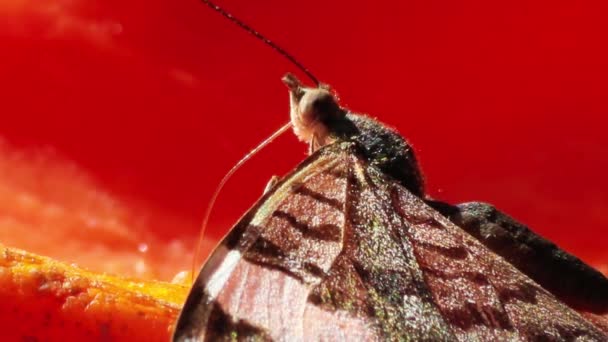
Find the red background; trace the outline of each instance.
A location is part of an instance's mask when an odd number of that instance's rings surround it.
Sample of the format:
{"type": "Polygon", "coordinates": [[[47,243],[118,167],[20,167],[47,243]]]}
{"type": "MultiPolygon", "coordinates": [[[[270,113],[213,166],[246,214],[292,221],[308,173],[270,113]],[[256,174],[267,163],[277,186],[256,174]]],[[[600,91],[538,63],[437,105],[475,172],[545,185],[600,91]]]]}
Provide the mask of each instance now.
{"type": "MultiPolygon", "coordinates": [[[[586,260],[600,266],[608,263],[606,226],[608,197],[607,121],[608,51],[605,1],[452,1],[422,0],[367,2],[310,0],[303,2],[268,0],[248,1],[222,0],[222,5],[293,53],[323,81],[332,85],[348,108],[373,116],[398,129],[416,147],[431,195],[455,203],[474,200],[490,202],[586,260]]],[[[17,146],[51,146],[87,170],[120,197],[142,204],[144,209],[180,218],[180,224],[152,224],[150,232],[164,238],[194,238],[209,196],[224,173],[249,150],[288,120],[288,96],[280,76],[296,69],[271,50],[195,0],[19,1],[0,3],[0,135],[17,146]]],[[[272,174],[284,175],[305,157],[306,147],[287,133],[245,166],[221,194],[211,220],[210,236],[220,237],[255,200],[272,174]]]]}

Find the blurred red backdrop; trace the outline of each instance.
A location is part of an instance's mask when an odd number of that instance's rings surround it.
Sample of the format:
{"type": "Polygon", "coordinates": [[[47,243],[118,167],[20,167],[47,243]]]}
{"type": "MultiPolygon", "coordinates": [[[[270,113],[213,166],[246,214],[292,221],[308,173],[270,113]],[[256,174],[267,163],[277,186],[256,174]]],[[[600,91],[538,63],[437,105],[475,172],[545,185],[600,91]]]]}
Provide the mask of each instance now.
{"type": "MultiPolygon", "coordinates": [[[[398,129],[416,147],[431,195],[454,203],[478,200],[492,203],[578,256],[600,267],[608,263],[608,216],[607,101],[608,59],[606,1],[448,1],[430,0],[358,2],[309,0],[305,2],[217,0],[222,5],[293,53],[321,79],[335,88],[348,108],[374,116],[398,129]]],[[[69,1],[18,0],[0,3],[0,74],[1,108],[0,135],[16,148],[50,146],[88,172],[104,188],[153,218],[148,231],[162,240],[195,238],[205,206],[221,176],[245,153],[288,120],[288,95],[279,78],[294,67],[268,48],[195,0],[69,1]]],[[[246,165],[221,194],[211,220],[210,237],[219,238],[257,198],[271,175],[283,175],[304,159],[306,147],[288,133],[246,165]]]]}

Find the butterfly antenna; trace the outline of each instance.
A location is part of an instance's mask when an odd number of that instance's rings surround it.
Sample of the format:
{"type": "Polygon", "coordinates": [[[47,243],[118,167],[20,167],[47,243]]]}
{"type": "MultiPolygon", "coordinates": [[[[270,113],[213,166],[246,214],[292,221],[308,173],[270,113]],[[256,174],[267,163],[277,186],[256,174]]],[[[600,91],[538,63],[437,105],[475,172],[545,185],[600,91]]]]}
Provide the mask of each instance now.
{"type": "Polygon", "coordinates": [[[204,239],[204,235],[207,227],[212,210],[220,192],[231,177],[241,166],[262,149],[291,127],[291,122],[288,122],[263,141],[236,163],[226,174],[222,179],[216,188],[210,201],[206,209],[202,223],[198,241],[193,259],[191,273],[191,282],[194,282],[194,277],[199,257],[202,244],[204,239]]]}
{"type": "Polygon", "coordinates": [[[293,56],[285,50],[269,39],[239,19],[235,17],[230,13],[225,10],[221,7],[211,1],[207,0],[200,0],[209,7],[237,25],[260,40],[280,54],[291,62],[304,73],[313,81],[316,86],[320,86],[320,83],[316,77],[302,64],[293,56]]]}

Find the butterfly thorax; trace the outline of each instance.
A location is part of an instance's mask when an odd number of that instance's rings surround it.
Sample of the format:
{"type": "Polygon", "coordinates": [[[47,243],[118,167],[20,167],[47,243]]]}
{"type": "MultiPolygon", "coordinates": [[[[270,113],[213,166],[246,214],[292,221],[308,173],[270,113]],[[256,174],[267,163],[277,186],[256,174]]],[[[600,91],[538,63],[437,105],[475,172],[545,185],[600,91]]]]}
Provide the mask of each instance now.
{"type": "Polygon", "coordinates": [[[413,149],[410,144],[392,129],[367,116],[353,113],[347,113],[344,118],[329,123],[330,133],[336,141],[351,141],[355,143],[359,153],[372,165],[378,168],[384,173],[396,179],[406,188],[419,197],[424,197],[424,180],[413,149]]]}
{"type": "Polygon", "coordinates": [[[309,144],[311,153],[322,147],[336,142],[347,141],[354,142],[361,156],[365,158],[369,164],[379,168],[383,172],[397,180],[410,191],[420,197],[424,197],[424,184],[422,175],[412,148],[398,133],[367,116],[352,113],[339,105],[337,98],[324,84],[315,88],[305,87],[295,76],[288,74],[282,79],[290,89],[291,110],[290,115],[295,135],[302,141],[309,144]]]}

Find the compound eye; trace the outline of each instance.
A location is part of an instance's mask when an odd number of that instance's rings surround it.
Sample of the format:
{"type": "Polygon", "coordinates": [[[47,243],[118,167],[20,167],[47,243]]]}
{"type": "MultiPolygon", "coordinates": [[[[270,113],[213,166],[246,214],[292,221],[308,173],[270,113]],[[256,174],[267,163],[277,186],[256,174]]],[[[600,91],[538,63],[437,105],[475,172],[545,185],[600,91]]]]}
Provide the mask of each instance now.
{"type": "Polygon", "coordinates": [[[344,111],[342,111],[335,99],[330,93],[321,93],[312,101],[311,106],[312,110],[321,122],[328,123],[334,120],[338,119],[344,115],[344,111]]]}
{"type": "Polygon", "coordinates": [[[335,103],[333,99],[330,95],[326,94],[323,94],[314,99],[312,103],[312,108],[315,112],[320,114],[325,113],[329,113],[333,110],[335,109],[335,103]]]}

